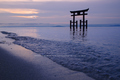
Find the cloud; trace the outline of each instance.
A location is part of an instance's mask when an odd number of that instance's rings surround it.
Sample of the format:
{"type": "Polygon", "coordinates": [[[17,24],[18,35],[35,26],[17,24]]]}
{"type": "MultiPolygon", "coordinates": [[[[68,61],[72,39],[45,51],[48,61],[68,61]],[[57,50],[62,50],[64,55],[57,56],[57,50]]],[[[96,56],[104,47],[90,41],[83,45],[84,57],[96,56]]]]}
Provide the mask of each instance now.
{"type": "Polygon", "coordinates": [[[30,0],[0,0],[0,2],[16,2],[23,1],[21,2],[28,1],[32,1],[30,0]]]}
{"type": "MultiPolygon", "coordinates": [[[[29,1],[38,2],[55,2],[62,1],[65,2],[63,1],[72,2],[78,2],[91,1],[89,0],[0,0],[0,2],[31,2],[29,1]]],[[[97,0],[90,0],[93,1],[99,1],[97,0]]]]}
{"type": "Polygon", "coordinates": [[[0,13],[7,13],[20,14],[38,14],[39,13],[37,9],[14,9],[4,8],[0,8],[0,13]]]}
{"type": "Polygon", "coordinates": [[[54,18],[58,19],[63,18],[68,18],[70,16],[68,15],[61,16],[55,15],[53,16],[46,16],[40,17],[42,16],[38,17],[41,18],[46,19],[44,18],[49,19],[52,18],[50,19],[54,18]]]}
{"type": "Polygon", "coordinates": [[[61,1],[71,1],[69,2],[73,1],[71,2],[80,1],[89,1],[87,0],[31,0],[34,1],[43,2],[52,1],[56,1],[54,2],[61,1]]]}
{"type": "Polygon", "coordinates": [[[10,16],[12,17],[16,17],[23,18],[27,18],[34,19],[38,17],[39,16],[10,16]]]}
{"type": "MultiPolygon", "coordinates": [[[[54,23],[52,22],[57,23],[68,22],[69,24],[69,20],[72,19],[70,11],[75,10],[80,10],[88,8],[90,8],[89,12],[88,10],[88,15],[86,17],[87,20],[89,20],[89,23],[118,23],[116,22],[120,23],[120,14],[119,16],[120,11],[119,9],[120,5],[119,4],[120,0],[119,1],[115,0],[114,1],[112,0],[91,0],[93,1],[89,0],[90,1],[86,0],[85,1],[77,0],[57,0],[59,1],[53,0],[42,0],[43,1],[45,2],[40,2],[41,0],[9,0],[10,1],[22,1],[20,2],[0,2],[0,18],[1,16],[0,22],[17,22],[19,23],[20,21],[24,23],[25,22],[33,22],[54,23]],[[30,16],[35,15],[40,16],[35,18],[34,18],[30,16]],[[23,1],[29,1],[27,2],[21,2],[23,1]],[[77,1],[75,2],[71,2],[73,1],[77,1]],[[78,1],[82,1],[81,2],[77,2],[78,1]],[[32,2],[29,2],[30,1],[32,2]],[[70,2],[67,2],[68,1],[70,2]],[[86,1],[88,2],[85,2],[86,1]],[[27,18],[29,19],[26,19],[27,18]]],[[[76,20],[78,20],[82,19],[82,16],[78,16],[77,18],[76,16],[76,20]]],[[[4,1],[8,1],[8,0],[4,0],[4,1]]]]}

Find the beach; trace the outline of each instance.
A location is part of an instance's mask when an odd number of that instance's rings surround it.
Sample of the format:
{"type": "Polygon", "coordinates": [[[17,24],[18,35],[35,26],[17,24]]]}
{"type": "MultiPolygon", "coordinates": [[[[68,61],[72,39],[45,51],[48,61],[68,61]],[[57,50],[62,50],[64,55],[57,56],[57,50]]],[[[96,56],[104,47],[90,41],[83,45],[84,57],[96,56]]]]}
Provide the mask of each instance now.
{"type": "Polygon", "coordinates": [[[35,53],[23,47],[13,44],[13,42],[14,40],[7,38],[4,37],[6,36],[0,33],[1,36],[0,37],[1,38],[0,45],[0,80],[31,80],[95,80],[89,77],[85,74],[81,72],[71,70],[60,65],[59,65],[56,63],[45,57],[35,53]]]}

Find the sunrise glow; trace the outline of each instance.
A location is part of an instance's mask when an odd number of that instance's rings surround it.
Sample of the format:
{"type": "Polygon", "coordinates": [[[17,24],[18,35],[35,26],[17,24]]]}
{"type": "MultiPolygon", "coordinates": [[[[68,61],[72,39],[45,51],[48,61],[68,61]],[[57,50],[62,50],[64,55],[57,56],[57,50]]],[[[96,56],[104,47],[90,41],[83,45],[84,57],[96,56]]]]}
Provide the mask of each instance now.
{"type": "Polygon", "coordinates": [[[11,16],[14,17],[25,18],[29,18],[34,19],[38,17],[39,16],[11,16]]]}
{"type": "Polygon", "coordinates": [[[10,9],[4,8],[0,8],[0,13],[8,13],[21,14],[38,14],[39,12],[35,9],[10,9]]]}
{"type": "Polygon", "coordinates": [[[23,1],[21,2],[26,1],[31,1],[29,0],[0,0],[0,2],[14,2],[23,1]]]}
{"type": "Polygon", "coordinates": [[[78,1],[87,1],[85,0],[31,0],[34,1],[44,2],[49,1],[71,1],[69,2],[73,1],[71,2],[78,1]]]}
{"type": "Polygon", "coordinates": [[[0,0],[0,2],[35,2],[33,1],[38,2],[42,2],[53,1],[57,2],[58,1],[63,1],[74,2],[79,1],[77,2],[81,1],[79,2],[83,1],[81,2],[86,1],[90,1],[88,0],[0,0]]]}

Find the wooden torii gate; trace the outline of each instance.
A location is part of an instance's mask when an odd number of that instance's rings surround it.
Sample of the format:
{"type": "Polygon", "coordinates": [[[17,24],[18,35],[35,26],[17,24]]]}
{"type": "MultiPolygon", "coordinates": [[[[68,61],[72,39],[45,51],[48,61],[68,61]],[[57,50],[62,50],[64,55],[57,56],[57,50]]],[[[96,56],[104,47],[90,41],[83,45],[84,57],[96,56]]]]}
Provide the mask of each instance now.
{"type": "Polygon", "coordinates": [[[70,30],[72,27],[73,26],[73,29],[75,31],[75,26],[76,26],[76,30],[77,30],[77,26],[78,26],[78,21],[75,21],[75,16],[80,16],[83,15],[83,21],[82,20],[80,20],[80,30],[81,30],[81,26],[83,26],[83,32],[85,30],[85,25],[87,30],[87,20],[85,21],[85,15],[87,15],[87,13],[84,12],[87,12],[89,10],[89,8],[84,10],[78,10],[78,11],[70,11],[72,14],[71,16],[73,16],[73,23],[72,20],[70,20],[70,30]],[[74,24],[72,25],[72,23],[74,24]],[[86,23],[86,24],[85,23],[86,23]],[[76,24],[76,25],[75,25],[76,24]]]}

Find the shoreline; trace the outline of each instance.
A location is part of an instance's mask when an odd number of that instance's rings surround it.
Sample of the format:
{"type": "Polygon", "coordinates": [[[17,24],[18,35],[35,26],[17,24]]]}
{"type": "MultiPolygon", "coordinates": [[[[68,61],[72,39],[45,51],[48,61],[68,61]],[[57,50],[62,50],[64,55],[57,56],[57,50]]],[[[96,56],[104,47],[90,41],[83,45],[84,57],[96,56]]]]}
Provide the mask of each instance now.
{"type": "Polygon", "coordinates": [[[12,43],[14,41],[11,39],[7,39],[3,37],[5,36],[1,34],[0,35],[2,35],[2,41],[6,42],[4,43],[0,43],[0,56],[1,54],[0,59],[1,59],[0,62],[1,66],[0,75],[2,75],[2,77],[0,77],[3,80],[3,79],[5,80],[9,79],[14,80],[24,80],[22,79],[27,80],[95,80],[89,77],[85,74],[84,73],[70,70],[60,65],[59,65],[56,63],[47,58],[33,52],[20,46],[16,45],[12,43]]]}

